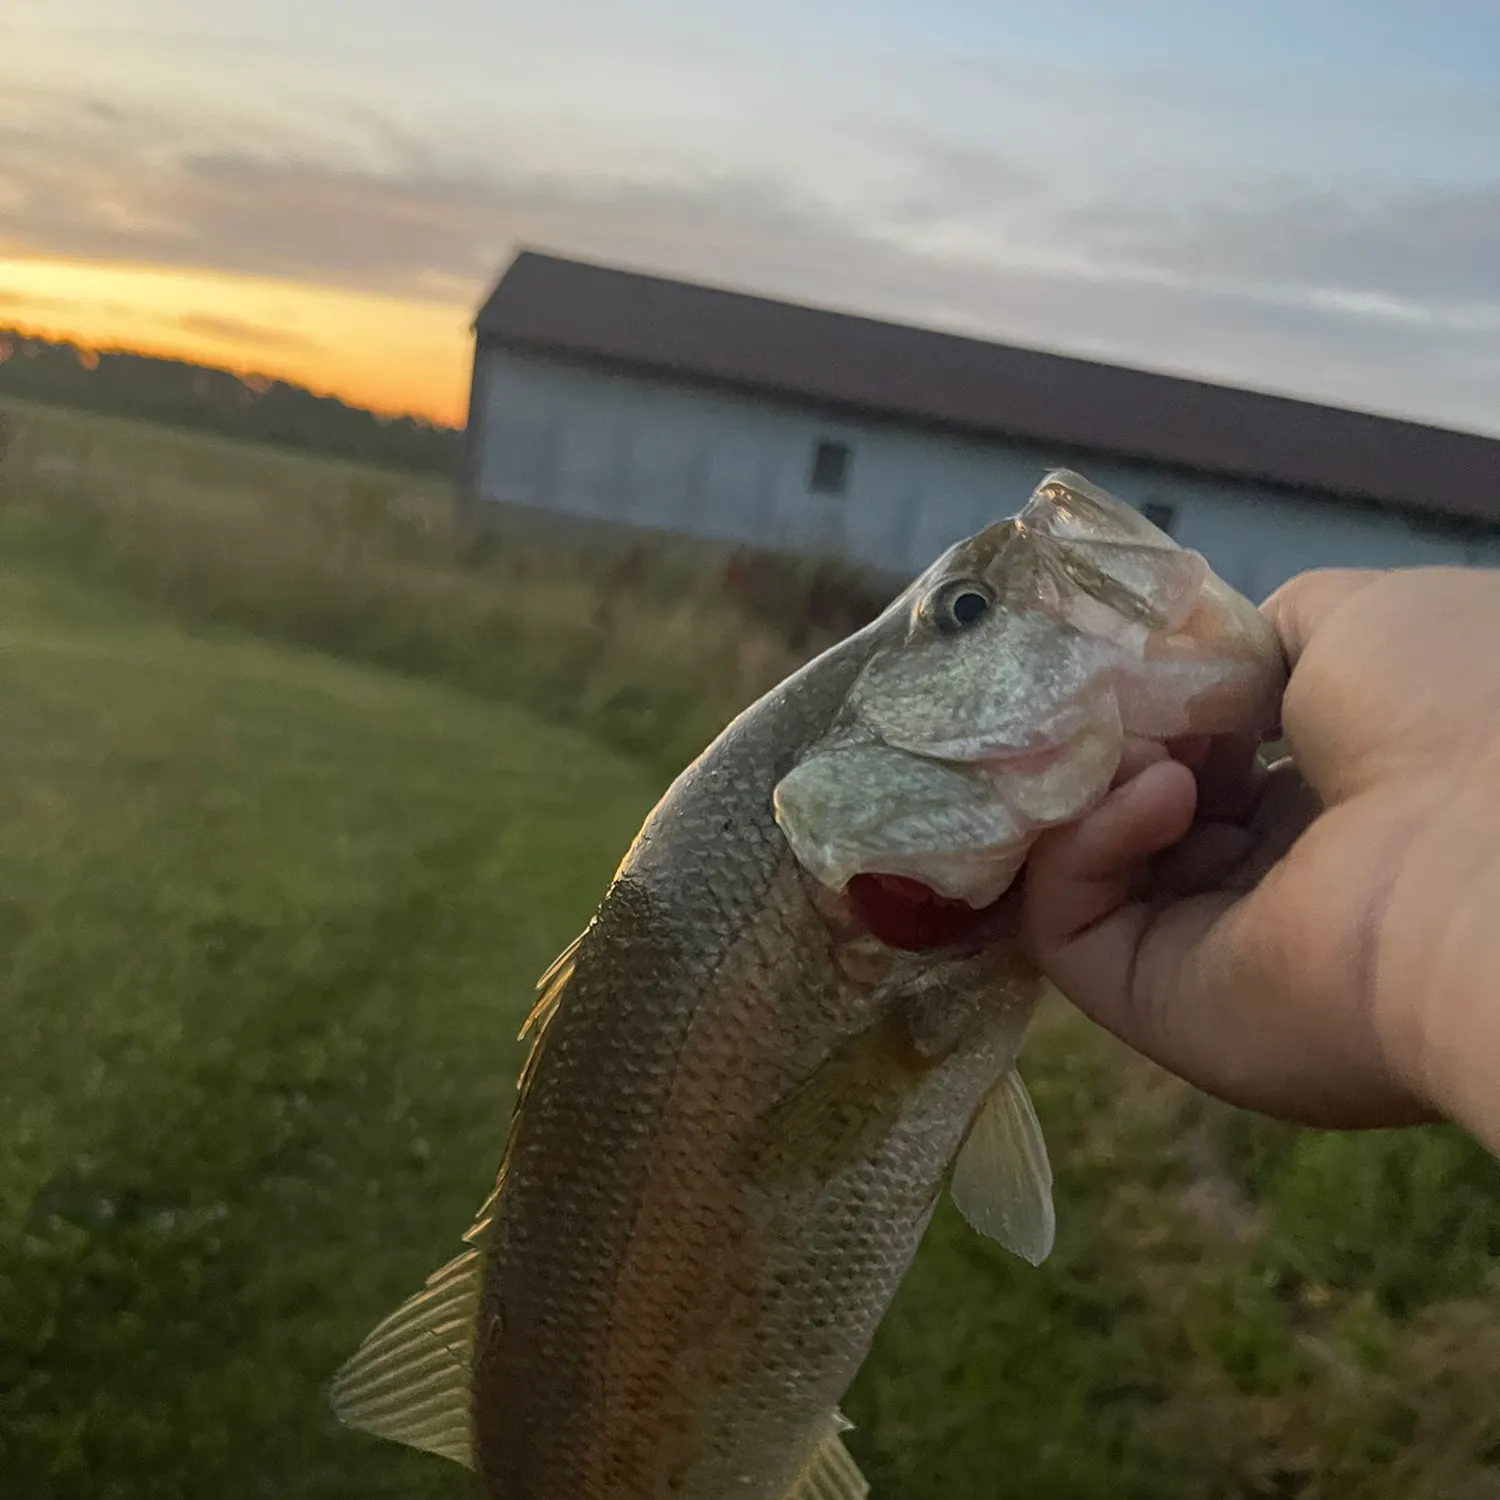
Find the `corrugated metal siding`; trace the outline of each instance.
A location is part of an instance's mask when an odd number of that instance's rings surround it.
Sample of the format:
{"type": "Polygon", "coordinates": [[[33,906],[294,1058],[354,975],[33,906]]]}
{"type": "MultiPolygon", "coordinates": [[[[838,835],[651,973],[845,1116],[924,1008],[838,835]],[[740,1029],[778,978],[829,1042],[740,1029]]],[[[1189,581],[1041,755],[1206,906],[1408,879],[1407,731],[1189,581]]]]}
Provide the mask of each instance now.
{"type": "Polygon", "coordinates": [[[1177,539],[1202,551],[1226,579],[1253,597],[1263,596],[1294,573],[1316,566],[1360,566],[1469,561],[1500,565],[1500,537],[1469,539],[1405,517],[1259,486],[1185,476],[1130,462],[1081,461],[1065,451],[952,436],[890,424],[830,417],[784,402],[508,350],[481,349],[476,374],[475,489],[479,498],[796,552],[829,553],[905,575],[920,569],[953,542],[1016,510],[1046,469],[1069,463],[1133,504],[1162,503],[1175,508],[1177,539]],[[852,453],[847,492],[838,496],[815,494],[808,487],[813,451],[820,439],[847,443],[852,453]]]}

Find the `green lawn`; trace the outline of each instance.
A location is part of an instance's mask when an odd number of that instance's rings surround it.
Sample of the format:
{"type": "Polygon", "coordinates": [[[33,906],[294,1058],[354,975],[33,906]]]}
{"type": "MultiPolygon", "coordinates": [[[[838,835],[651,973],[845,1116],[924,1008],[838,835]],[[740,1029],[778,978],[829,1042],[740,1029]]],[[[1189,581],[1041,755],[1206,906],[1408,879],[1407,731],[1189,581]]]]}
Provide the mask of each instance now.
{"type": "MultiPolygon", "coordinates": [[[[450,1253],[493,1177],[521,1052],[514,1038],[536,974],[583,922],[671,766],[600,748],[599,695],[541,719],[525,709],[526,661],[497,672],[385,671],[352,615],[343,656],[245,630],[255,610],[200,607],[234,570],[234,553],[173,552],[168,596],[78,550],[76,516],[60,518],[42,467],[7,478],[0,530],[0,1494],[32,1500],[321,1499],[475,1494],[462,1471],[334,1427],[323,1394],[328,1376],[372,1323],[450,1253]]],[[[1491,1160],[1449,1130],[1343,1137],[1285,1130],[1206,1103],[1056,1008],[1037,1027],[1026,1065],[1057,1167],[1060,1234],[1054,1259],[1035,1271],[974,1236],[944,1209],[849,1401],[853,1447],[882,1500],[1495,1500],[1500,1460],[1500,1174],[1491,1160]]],[[[236,513],[235,449],[162,433],[77,424],[108,484],[112,445],[147,470],[200,462],[205,512],[236,513]]],[[[635,731],[680,707],[636,675],[635,731]]],[[[540,590],[526,602],[538,633],[553,602],[563,629],[577,595],[540,590]]],[[[617,645],[653,660],[645,602],[617,645]]],[[[275,462],[245,451],[246,487],[275,483],[275,462]]],[[[337,467],[309,467],[296,483],[343,483],[337,467]]],[[[74,433],[73,419],[51,413],[31,431],[74,433]]],[[[441,668],[438,611],[422,637],[441,668]]],[[[390,594],[377,623],[386,631],[404,596],[390,594]]]]}
{"type": "Polygon", "coordinates": [[[513,1039],[536,973],[581,924],[654,794],[646,775],[581,737],[501,706],[245,640],[202,637],[91,604],[44,580],[0,579],[0,1259],[0,1494],[36,1496],[350,1495],[464,1492],[447,1469],[331,1430],[320,1387],[366,1326],[448,1254],[493,1177],[520,1051],[513,1039]]]}

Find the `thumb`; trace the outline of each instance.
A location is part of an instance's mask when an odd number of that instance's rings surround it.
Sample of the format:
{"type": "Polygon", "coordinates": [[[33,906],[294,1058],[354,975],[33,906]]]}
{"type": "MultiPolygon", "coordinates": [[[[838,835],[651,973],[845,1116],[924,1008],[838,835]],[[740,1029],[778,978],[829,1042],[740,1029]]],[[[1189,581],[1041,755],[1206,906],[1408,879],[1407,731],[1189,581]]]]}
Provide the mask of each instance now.
{"type": "Polygon", "coordinates": [[[1337,886],[1327,869],[1314,868],[1306,880],[1269,877],[1248,890],[1221,889],[1181,899],[1143,899],[1147,860],[1184,837],[1195,814],[1193,775],[1181,764],[1162,761],[1110,793],[1089,816],[1038,841],[1028,862],[1021,926],[1022,941],[1043,972],[1080,1010],[1131,1047],[1187,1081],[1223,1099],[1286,1119],[1327,1126],[1395,1124],[1432,1117],[1387,1071],[1368,1023],[1341,984],[1340,946],[1329,930],[1347,927],[1325,896],[1337,886]]]}
{"type": "Polygon", "coordinates": [[[1175,760],[1154,763],[1109,793],[1084,819],[1042,835],[1028,857],[1021,934],[1029,953],[1057,987],[1090,1016],[1118,1034],[1125,1027],[1138,950],[1153,913],[1137,893],[1148,860],[1181,839],[1192,825],[1198,792],[1193,771],[1175,760]]]}

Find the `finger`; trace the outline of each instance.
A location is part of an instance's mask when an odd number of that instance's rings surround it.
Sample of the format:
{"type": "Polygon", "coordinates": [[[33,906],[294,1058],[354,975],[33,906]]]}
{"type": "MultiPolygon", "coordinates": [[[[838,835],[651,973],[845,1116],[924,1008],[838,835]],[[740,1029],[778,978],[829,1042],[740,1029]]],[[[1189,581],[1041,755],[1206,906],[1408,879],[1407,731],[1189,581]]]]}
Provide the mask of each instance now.
{"type": "Polygon", "coordinates": [[[1079,976],[1106,986],[1117,983],[1129,948],[1140,929],[1117,925],[1119,910],[1131,901],[1134,886],[1150,858],[1182,837],[1192,824],[1196,788],[1190,771],[1176,762],[1163,759],[1108,794],[1095,809],[1077,823],[1043,834],[1029,856],[1022,926],[1025,941],[1057,983],[1061,983],[1053,969],[1060,964],[1079,976]]]}
{"type": "Polygon", "coordinates": [[[1415,567],[1368,574],[1304,575],[1267,603],[1268,616],[1300,656],[1282,703],[1287,736],[1305,775],[1331,807],[1383,781],[1414,775],[1473,756],[1488,758],[1500,737],[1500,674],[1494,670],[1494,641],[1500,626],[1500,595],[1493,570],[1453,567],[1415,567]]]}
{"type": "Polygon", "coordinates": [[[1243,897],[1220,891],[1175,903],[1155,912],[1144,902],[1124,904],[1050,953],[1044,969],[1057,987],[1085,1014],[1142,1055],[1215,1097],[1285,1120],[1327,1128],[1366,1128],[1411,1124],[1435,1118],[1435,1112],[1394,1079],[1375,1047],[1350,1024],[1352,1017],[1322,996],[1306,994],[1293,973],[1297,957],[1271,938],[1276,928],[1257,911],[1261,891],[1243,897]]]}
{"type": "Polygon", "coordinates": [[[1168,750],[1158,742],[1134,736],[1127,735],[1124,740],[1121,758],[1111,782],[1111,787],[1117,787],[1141,774],[1149,766],[1162,762],[1168,758],[1168,750]]]}
{"type": "Polygon", "coordinates": [[[1181,898],[1216,891],[1235,893],[1249,891],[1283,858],[1321,810],[1320,802],[1289,759],[1272,768],[1261,768],[1256,780],[1253,809],[1232,819],[1204,818],[1200,776],[1200,815],[1187,835],[1151,862],[1151,891],[1156,898],[1181,898]]]}
{"type": "Polygon", "coordinates": [[[1198,779],[1198,816],[1200,820],[1241,824],[1250,817],[1259,801],[1265,770],[1259,759],[1260,738],[1251,734],[1218,736],[1212,741],[1197,771],[1198,779]]]}
{"type": "Polygon", "coordinates": [[[1197,823],[1183,839],[1152,861],[1150,869],[1150,892],[1156,900],[1181,899],[1224,888],[1233,881],[1236,873],[1252,855],[1255,835],[1246,827],[1228,822],[1197,823]]]}
{"type": "Polygon", "coordinates": [[[1354,602],[1377,584],[1391,585],[1394,575],[1388,570],[1318,570],[1291,579],[1261,607],[1277,633],[1291,670],[1282,705],[1284,734],[1308,778],[1330,805],[1342,799],[1358,785],[1371,750],[1388,741],[1392,706],[1382,702],[1386,678],[1403,679],[1388,663],[1389,643],[1382,638],[1382,612],[1354,602]],[[1372,678],[1372,670],[1385,675],[1372,678]]]}
{"type": "MultiPolygon", "coordinates": [[[[1137,889],[1143,862],[1181,839],[1192,820],[1194,787],[1187,768],[1168,761],[1154,766],[1109,795],[1088,818],[1039,840],[1029,863],[1020,933],[1031,955],[1056,986],[1086,1014],[1144,1055],[1214,1095],[1282,1118],[1331,1127],[1391,1125],[1432,1117],[1393,1076],[1347,979],[1357,957],[1346,952],[1336,934],[1347,925],[1306,892],[1330,889],[1334,869],[1317,859],[1294,880],[1281,865],[1248,894],[1222,889],[1168,903],[1139,899],[1137,889]]],[[[1292,788],[1290,767],[1273,784],[1292,788]]]]}
{"type": "Polygon", "coordinates": [[[1286,759],[1264,771],[1260,795],[1248,825],[1252,837],[1251,852],[1234,873],[1233,886],[1246,891],[1272,870],[1291,850],[1297,841],[1324,809],[1323,803],[1292,760],[1286,759]]]}
{"type": "Polygon", "coordinates": [[[1297,575],[1274,592],[1260,608],[1278,634],[1289,669],[1294,670],[1313,635],[1333,613],[1361,591],[1389,575],[1389,569],[1320,569],[1297,575]]]}
{"type": "Polygon", "coordinates": [[[1211,752],[1214,742],[1213,737],[1208,735],[1193,735],[1180,737],[1168,740],[1166,747],[1172,758],[1187,766],[1196,773],[1200,770],[1211,752]]]}
{"type": "Polygon", "coordinates": [[[1394,1078],[1365,1019],[1350,1004],[1345,982],[1329,984],[1321,962],[1307,959],[1328,944],[1316,906],[1263,882],[1244,895],[1217,892],[1170,905],[1143,926],[1124,1000],[1094,1017],[1136,1050],[1216,1097],[1283,1119],[1326,1128],[1363,1128],[1409,1124],[1433,1118],[1433,1111],[1394,1078]]]}

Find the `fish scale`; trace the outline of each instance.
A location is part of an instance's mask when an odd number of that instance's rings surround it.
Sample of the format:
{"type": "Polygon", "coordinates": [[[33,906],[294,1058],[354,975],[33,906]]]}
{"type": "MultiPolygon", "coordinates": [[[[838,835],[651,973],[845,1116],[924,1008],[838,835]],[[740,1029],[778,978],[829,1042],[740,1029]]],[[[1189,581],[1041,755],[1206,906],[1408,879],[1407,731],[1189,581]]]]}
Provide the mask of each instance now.
{"type": "Polygon", "coordinates": [[[1039,831],[1083,814],[1108,791],[1126,736],[1255,729],[1275,720],[1285,670],[1270,630],[1205,564],[1078,475],[1050,474],[1018,515],[951,549],[869,626],[810,663],[735,720],[668,791],[636,837],[585,933],[546,975],[496,1191],[467,1236],[471,1247],[376,1329],[334,1382],[334,1408],[348,1424],[467,1463],[495,1500],[859,1500],[867,1487],[842,1443],[838,1408],[921,1241],[946,1179],[968,1222],[1033,1263],[1047,1255],[1054,1234],[1050,1167],[1015,1060],[1043,982],[1019,946],[1005,892],[1039,831]]]}

